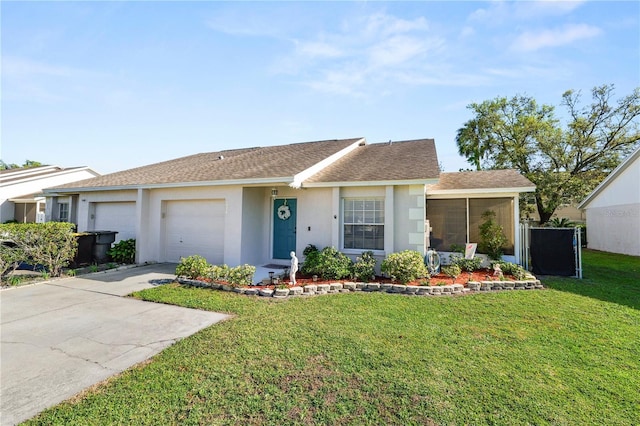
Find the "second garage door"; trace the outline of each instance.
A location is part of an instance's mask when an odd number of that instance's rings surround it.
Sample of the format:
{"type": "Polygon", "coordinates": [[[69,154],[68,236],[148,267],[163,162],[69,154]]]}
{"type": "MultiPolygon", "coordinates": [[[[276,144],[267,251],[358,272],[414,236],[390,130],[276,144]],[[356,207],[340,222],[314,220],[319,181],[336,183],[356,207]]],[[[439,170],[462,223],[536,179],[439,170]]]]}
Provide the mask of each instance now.
{"type": "Polygon", "coordinates": [[[182,200],[178,201],[165,201],[164,225],[165,259],[169,262],[179,262],[180,258],[192,255],[200,255],[206,258],[209,264],[220,264],[224,262],[225,200],[182,200]]]}

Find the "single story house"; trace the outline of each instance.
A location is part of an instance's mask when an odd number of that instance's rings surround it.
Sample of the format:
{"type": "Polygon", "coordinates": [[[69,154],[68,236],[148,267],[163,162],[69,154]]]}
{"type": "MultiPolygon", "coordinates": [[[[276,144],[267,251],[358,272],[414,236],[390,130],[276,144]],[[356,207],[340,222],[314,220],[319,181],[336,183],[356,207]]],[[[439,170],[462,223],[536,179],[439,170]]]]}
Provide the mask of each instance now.
{"type": "Polygon", "coordinates": [[[640,146],[615,169],[580,203],[579,208],[586,209],[587,236],[588,247],[592,249],[629,255],[640,256],[640,146]]]}
{"type": "MultiPolygon", "coordinates": [[[[65,184],[98,176],[100,175],[86,166],[65,168],[57,166],[38,166],[40,167],[18,168],[0,170],[0,223],[15,221],[23,223],[45,222],[46,199],[42,192],[43,188],[65,184]]],[[[57,219],[69,221],[73,219],[69,214],[70,211],[63,206],[56,211],[57,219]]]]}
{"type": "Polygon", "coordinates": [[[519,261],[518,200],[520,192],[535,190],[532,183],[513,170],[481,172],[440,173],[435,144],[432,139],[369,144],[363,137],[264,147],[246,148],[199,154],[110,174],[79,182],[50,188],[45,191],[54,204],[70,200],[79,231],[92,230],[118,231],[117,240],[136,238],[137,262],[178,262],[181,257],[198,254],[214,264],[249,264],[288,263],[290,251],[300,254],[309,243],[318,247],[333,246],[352,257],[370,249],[380,258],[393,252],[412,248],[424,254],[433,241],[438,250],[448,251],[451,244],[464,244],[477,238],[477,215],[488,207],[496,211],[509,239],[509,260],[519,261]]]}

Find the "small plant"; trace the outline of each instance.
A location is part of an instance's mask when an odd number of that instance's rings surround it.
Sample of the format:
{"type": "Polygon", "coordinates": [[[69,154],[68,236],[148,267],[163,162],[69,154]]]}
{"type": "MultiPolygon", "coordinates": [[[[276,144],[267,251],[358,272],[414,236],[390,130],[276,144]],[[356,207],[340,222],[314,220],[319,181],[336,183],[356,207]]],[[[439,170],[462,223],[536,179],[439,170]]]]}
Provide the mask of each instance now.
{"type": "Polygon", "coordinates": [[[361,256],[357,257],[355,262],[352,267],[352,274],[354,278],[362,282],[369,282],[375,273],[375,267],[377,262],[373,255],[373,251],[364,251],[361,256]]]}
{"type": "Polygon", "coordinates": [[[195,279],[199,277],[203,277],[209,275],[210,266],[207,262],[205,258],[199,255],[193,255],[186,258],[181,257],[180,261],[176,268],[176,275],[186,277],[190,279],[195,279]]]}
{"type": "Polygon", "coordinates": [[[93,264],[89,266],[89,271],[93,273],[98,271],[99,270],[98,265],[94,264],[93,264]]]}
{"type": "Polygon", "coordinates": [[[464,245],[454,244],[451,244],[449,250],[453,253],[457,253],[464,254],[465,250],[465,246],[464,245]]]}
{"type": "Polygon", "coordinates": [[[452,278],[452,283],[455,283],[456,278],[460,275],[461,271],[461,269],[459,265],[455,264],[450,264],[452,265],[447,265],[442,267],[442,273],[451,278],[452,278]]]}
{"type": "Polygon", "coordinates": [[[421,286],[429,286],[430,284],[430,283],[429,279],[422,279],[418,281],[418,285],[421,286]]]}
{"type": "Polygon", "coordinates": [[[114,269],[118,266],[114,263],[110,262],[108,264],[107,262],[106,268],[109,269],[114,269]]]}
{"type": "Polygon", "coordinates": [[[459,266],[461,270],[471,273],[472,272],[480,269],[482,262],[482,258],[474,256],[472,259],[467,259],[462,256],[458,255],[452,255],[451,258],[451,263],[459,266]]]}
{"type": "Polygon", "coordinates": [[[508,241],[503,232],[503,227],[496,222],[496,214],[494,211],[488,210],[481,215],[484,221],[479,227],[480,235],[480,240],[478,247],[480,251],[487,254],[490,259],[495,260],[500,260],[503,254],[503,247],[508,241]]]}
{"type": "Polygon", "coordinates": [[[553,218],[547,222],[547,226],[551,227],[562,228],[571,228],[575,226],[574,222],[570,221],[570,219],[565,217],[561,218],[560,218],[554,217],[556,218],[553,218]]]}
{"type": "Polygon", "coordinates": [[[428,278],[430,277],[422,256],[418,251],[410,250],[406,250],[404,251],[390,254],[385,258],[381,264],[381,271],[389,276],[393,277],[403,283],[403,284],[412,281],[422,278],[428,278]]]}
{"type": "Polygon", "coordinates": [[[70,269],[66,271],[66,275],[70,277],[74,277],[78,274],[77,273],[76,269],[70,269]]]}
{"type": "Polygon", "coordinates": [[[513,263],[507,262],[496,262],[499,264],[503,274],[511,275],[518,280],[524,280],[527,275],[527,271],[521,266],[513,263]]]}
{"type": "Polygon", "coordinates": [[[44,271],[41,274],[41,276],[43,280],[47,280],[50,279],[51,275],[48,272],[44,271]]]}
{"type": "Polygon", "coordinates": [[[21,284],[23,280],[22,277],[15,275],[8,277],[7,282],[10,286],[17,286],[21,284]]]}
{"type": "Polygon", "coordinates": [[[114,244],[113,246],[107,253],[114,261],[120,263],[131,264],[135,262],[136,246],[136,239],[128,239],[126,240],[122,240],[114,244]]]}

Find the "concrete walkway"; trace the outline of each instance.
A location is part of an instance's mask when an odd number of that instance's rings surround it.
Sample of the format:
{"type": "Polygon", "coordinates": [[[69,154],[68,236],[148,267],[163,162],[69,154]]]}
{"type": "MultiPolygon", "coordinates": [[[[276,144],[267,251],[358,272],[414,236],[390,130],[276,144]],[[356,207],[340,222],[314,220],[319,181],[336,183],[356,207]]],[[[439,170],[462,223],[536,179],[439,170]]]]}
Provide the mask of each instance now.
{"type": "Polygon", "coordinates": [[[117,271],[101,272],[74,278],[62,279],[25,287],[0,291],[0,425],[12,425],[30,418],[47,408],[67,399],[86,388],[149,358],[177,341],[228,317],[222,314],[147,302],[122,297],[134,291],[152,287],[174,277],[175,265],[158,264],[117,271]]]}

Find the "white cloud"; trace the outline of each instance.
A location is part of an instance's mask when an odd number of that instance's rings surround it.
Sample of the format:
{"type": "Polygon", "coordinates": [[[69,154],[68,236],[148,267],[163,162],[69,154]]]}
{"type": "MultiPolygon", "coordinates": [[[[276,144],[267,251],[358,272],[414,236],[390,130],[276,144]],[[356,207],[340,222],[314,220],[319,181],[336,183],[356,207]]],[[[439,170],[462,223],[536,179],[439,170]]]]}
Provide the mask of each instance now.
{"type": "Polygon", "coordinates": [[[536,31],[528,31],[521,34],[515,39],[511,46],[511,50],[516,51],[533,51],[548,47],[555,47],[570,44],[576,41],[595,37],[601,34],[602,30],[597,27],[585,24],[567,24],[561,28],[536,31]]]}
{"type": "Polygon", "coordinates": [[[2,71],[5,76],[12,77],[24,77],[36,75],[50,76],[67,77],[71,76],[80,72],[81,71],[68,67],[53,65],[28,59],[11,56],[6,56],[2,58],[2,71]]]}
{"type": "Polygon", "coordinates": [[[515,20],[526,21],[535,19],[566,15],[578,8],[586,2],[583,0],[576,1],[554,0],[524,1],[509,1],[498,0],[491,1],[488,7],[478,9],[469,15],[469,20],[484,23],[490,25],[497,25],[515,20]]]}
{"type": "Polygon", "coordinates": [[[343,50],[339,47],[326,42],[320,41],[313,41],[309,42],[299,42],[297,48],[297,52],[302,55],[314,58],[336,58],[344,55],[343,50]]]}

